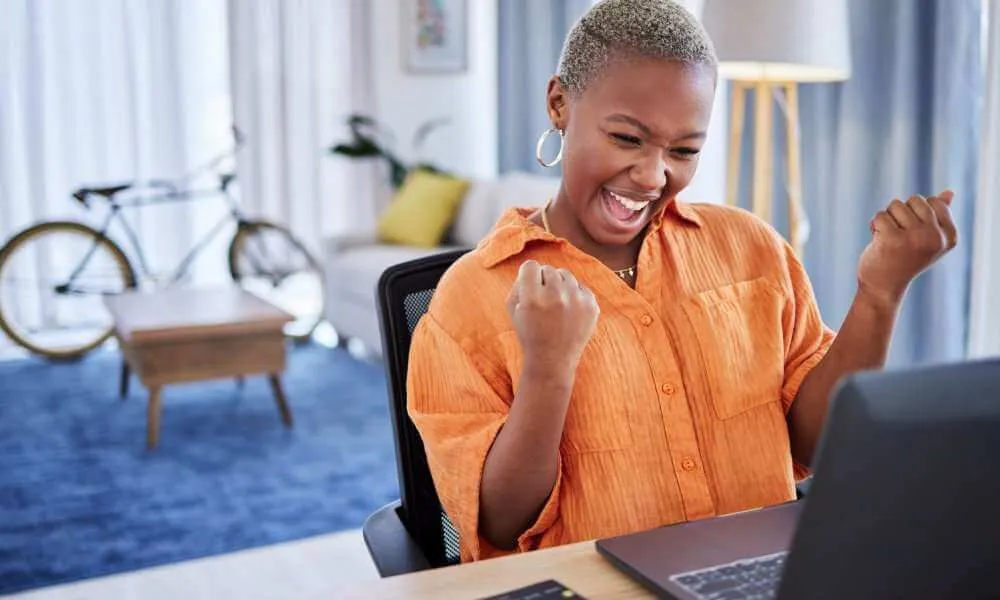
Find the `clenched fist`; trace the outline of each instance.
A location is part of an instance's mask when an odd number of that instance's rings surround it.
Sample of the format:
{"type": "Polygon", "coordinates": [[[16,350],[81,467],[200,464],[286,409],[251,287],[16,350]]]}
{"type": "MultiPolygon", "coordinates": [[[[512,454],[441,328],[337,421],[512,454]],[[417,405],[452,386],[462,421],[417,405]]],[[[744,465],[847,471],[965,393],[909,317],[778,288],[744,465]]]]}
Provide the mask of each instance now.
{"type": "Polygon", "coordinates": [[[946,253],[956,246],[958,234],[949,208],[953,199],[953,193],[947,190],[936,197],[912,196],[904,203],[897,199],[892,201],[886,210],[878,212],[869,225],[874,237],[861,256],[858,270],[859,290],[880,301],[898,303],[912,280],[946,253]]]}
{"type": "Polygon", "coordinates": [[[599,314],[599,308],[593,293],[581,285],[569,271],[541,264],[533,260],[527,260],[521,266],[516,280],[507,299],[507,309],[512,318],[525,358],[525,362],[553,369],[564,369],[575,370],[585,347],[595,329],[599,314]]]}

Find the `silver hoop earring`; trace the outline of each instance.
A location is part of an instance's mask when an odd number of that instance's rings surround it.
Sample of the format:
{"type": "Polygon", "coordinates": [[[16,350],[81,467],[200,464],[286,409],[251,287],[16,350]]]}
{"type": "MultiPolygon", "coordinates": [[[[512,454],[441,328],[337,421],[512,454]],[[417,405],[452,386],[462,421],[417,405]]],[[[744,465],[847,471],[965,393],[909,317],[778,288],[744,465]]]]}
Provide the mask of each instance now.
{"type": "Polygon", "coordinates": [[[562,129],[549,128],[541,134],[536,145],[536,158],[539,164],[544,167],[550,168],[560,163],[563,157],[564,137],[564,133],[562,129]],[[546,162],[543,158],[542,154],[544,143],[553,132],[559,134],[559,146],[558,153],[552,161],[546,162]]]}

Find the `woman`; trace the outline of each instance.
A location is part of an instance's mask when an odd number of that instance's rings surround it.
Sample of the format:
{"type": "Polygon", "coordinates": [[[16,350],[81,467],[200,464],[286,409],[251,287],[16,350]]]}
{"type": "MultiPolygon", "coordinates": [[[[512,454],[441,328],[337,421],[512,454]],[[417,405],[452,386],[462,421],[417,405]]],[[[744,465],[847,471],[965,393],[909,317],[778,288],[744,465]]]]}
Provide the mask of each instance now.
{"type": "Polygon", "coordinates": [[[479,247],[461,259],[444,275],[428,313],[414,331],[409,370],[409,411],[424,440],[431,470],[444,507],[460,532],[463,561],[614,535],[793,500],[796,480],[808,474],[833,384],[847,372],[883,366],[897,312],[910,281],[956,244],[956,230],[949,212],[951,193],[893,201],[869,223],[874,237],[859,262],[856,298],[837,336],[823,325],[806,272],[786,242],[769,226],[741,209],[678,202],[675,196],[692,180],[708,126],[717,78],[713,46],[697,20],[669,0],[606,0],[595,5],[570,31],[545,101],[554,134],[560,137],[563,178],[557,195],[541,209],[509,210],[479,247]]]}

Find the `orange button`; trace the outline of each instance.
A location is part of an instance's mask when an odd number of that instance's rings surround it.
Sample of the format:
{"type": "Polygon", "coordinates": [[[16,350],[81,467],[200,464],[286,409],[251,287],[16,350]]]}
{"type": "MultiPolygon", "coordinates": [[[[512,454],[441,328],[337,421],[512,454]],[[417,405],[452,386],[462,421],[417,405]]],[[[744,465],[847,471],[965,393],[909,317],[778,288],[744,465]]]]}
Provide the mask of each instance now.
{"type": "Polygon", "coordinates": [[[675,391],[675,387],[668,383],[666,383],[661,386],[661,389],[664,393],[668,395],[672,395],[675,391]]]}
{"type": "Polygon", "coordinates": [[[648,326],[652,324],[653,320],[651,316],[647,314],[648,315],[643,315],[640,320],[641,324],[645,326],[648,326]]]}
{"type": "Polygon", "coordinates": [[[694,459],[690,457],[686,457],[682,459],[681,464],[682,468],[686,471],[693,471],[697,465],[694,459]]]}

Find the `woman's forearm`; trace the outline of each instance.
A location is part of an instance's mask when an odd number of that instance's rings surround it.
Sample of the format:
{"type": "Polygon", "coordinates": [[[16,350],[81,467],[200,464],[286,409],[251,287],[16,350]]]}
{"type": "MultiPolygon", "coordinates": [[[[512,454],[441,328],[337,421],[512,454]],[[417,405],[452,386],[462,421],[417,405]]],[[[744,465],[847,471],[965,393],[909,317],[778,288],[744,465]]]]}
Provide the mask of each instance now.
{"type": "Polygon", "coordinates": [[[791,408],[788,416],[792,455],[800,463],[806,465],[811,464],[825,419],[831,393],[835,385],[843,376],[856,371],[883,367],[885,363],[900,302],[896,299],[875,298],[859,292],[827,354],[806,377],[791,408]]]}
{"type": "Polygon", "coordinates": [[[537,365],[526,359],[518,390],[505,423],[489,452],[485,463],[480,492],[480,528],[484,537],[497,548],[508,550],[516,547],[518,537],[532,525],[551,493],[557,477],[559,448],[574,380],[575,366],[555,368],[537,365]]]}

